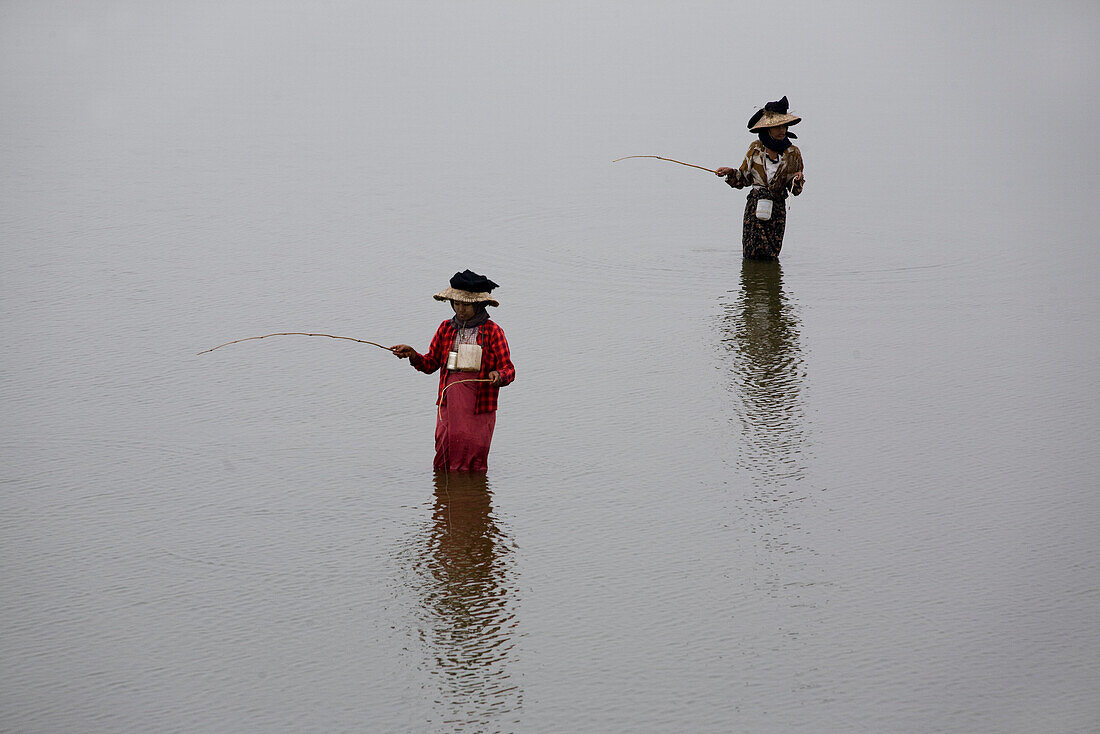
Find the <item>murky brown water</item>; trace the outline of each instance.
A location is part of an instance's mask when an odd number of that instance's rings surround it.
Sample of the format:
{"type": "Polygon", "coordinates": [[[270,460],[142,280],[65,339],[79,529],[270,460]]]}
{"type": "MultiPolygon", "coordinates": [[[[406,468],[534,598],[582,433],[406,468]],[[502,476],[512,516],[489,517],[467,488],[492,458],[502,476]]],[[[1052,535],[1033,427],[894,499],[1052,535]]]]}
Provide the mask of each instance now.
{"type": "Polygon", "coordinates": [[[788,50],[744,30],[771,14],[726,6],[285,3],[266,4],[6,3],[0,13],[3,306],[2,551],[0,730],[25,732],[178,731],[1086,732],[1099,727],[1097,428],[1097,146],[1083,135],[1070,158],[1033,154],[1068,98],[1083,121],[1096,117],[1096,9],[1067,2],[1032,10],[786,5],[788,50]],[[498,320],[510,339],[518,380],[504,390],[487,477],[432,474],[435,381],[368,344],[285,336],[197,353],[227,340],[279,331],[320,332],[425,347],[447,308],[430,297],[466,266],[500,282],[498,320]],[[798,129],[807,167],[807,193],[792,202],[781,263],[742,263],[738,242],[743,196],[705,173],[654,160],[610,161],[623,155],[656,153],[711,166],[736,164],[750,140],[742,126],[756,105],[785,93],[805,119],[798,129]]]}

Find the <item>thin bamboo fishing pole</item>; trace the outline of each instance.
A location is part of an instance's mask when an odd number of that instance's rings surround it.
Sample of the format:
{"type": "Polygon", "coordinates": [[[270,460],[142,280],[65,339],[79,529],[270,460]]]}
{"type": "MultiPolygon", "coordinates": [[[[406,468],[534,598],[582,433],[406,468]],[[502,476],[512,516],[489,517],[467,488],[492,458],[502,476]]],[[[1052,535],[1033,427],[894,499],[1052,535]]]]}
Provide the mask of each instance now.
{"type": "Polygon", "coordinates": [[[317,336],[338,339],[348,340],[360,343],[369,344],[390,351],[390,348],[372,341],[363,340],[350,337],[338,336],[328,334],[297,332],[283,332],[251,337],[231,341],[203,351],[196,354],[199,355],[208,353],[225,346],[238,343],[245,341],[263,339],[274,336],[291,335],[301,335],[313,337],[317,336]]]}
{"type": "Polygon", "coordinates": [[[673,159],[654,155],[637,155],[633,156],[628,156],[611,161],[616,162],[623,160],[634,158],[654,158],[706,171],[717,174],[716,170],[707,168],[693,164],[687,163],[673,159]]]}

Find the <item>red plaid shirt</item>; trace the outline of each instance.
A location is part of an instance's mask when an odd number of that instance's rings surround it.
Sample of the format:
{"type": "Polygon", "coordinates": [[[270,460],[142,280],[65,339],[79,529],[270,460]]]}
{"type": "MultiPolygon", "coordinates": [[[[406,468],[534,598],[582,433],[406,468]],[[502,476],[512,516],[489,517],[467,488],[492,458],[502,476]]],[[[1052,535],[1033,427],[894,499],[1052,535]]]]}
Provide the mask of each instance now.
{"type": "MultiPolygon", "coordinates": [[[[511,361],[509,347],[503,331],[495,322],[489,320],[478,327],[477,342],[482,348],[482,361],[480,371],[476,374],[476,379],[487,379],[490,371],[497,371],[501,378],[501,386],[510,384],[515,378],[515,369],[511,361]]],[[[428,353],[422,355],[418,353],[410,358],[410,362],[417,370],[429,374],[441,368],[437,404],[440,404],[448,372],[445,367],[447,356],[457,335],[451,319],[447,319],[440,325],[431,342],[428,353]]],[[[484,382],[476,384],[475,414],[497,411],[499,387],[484,382]]],[[[470,379],[474,379],[472,372],[470,379]]]]}

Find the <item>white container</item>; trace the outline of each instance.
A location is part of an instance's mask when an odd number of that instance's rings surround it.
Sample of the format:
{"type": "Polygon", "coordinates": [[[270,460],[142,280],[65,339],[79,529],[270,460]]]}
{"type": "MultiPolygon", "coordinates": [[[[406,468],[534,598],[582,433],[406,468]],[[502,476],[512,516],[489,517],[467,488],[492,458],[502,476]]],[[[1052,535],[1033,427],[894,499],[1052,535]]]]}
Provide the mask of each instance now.
{"type": "Polygon", "coordinates": [[[454,358],[454,367],[451,367],[452,360],[448,358],[448,369],[465,372],[476,372],[480,370],[482,358],[482,346],[475,344],[458,344],[456,352],[451,353],[454,358]]]}
{"type": "Polygon", "coordinates": [[[769,199],[760,198],[758,201],[755,214],[757,219],[766,221],[772,219],[773,201],[769,199]]]}

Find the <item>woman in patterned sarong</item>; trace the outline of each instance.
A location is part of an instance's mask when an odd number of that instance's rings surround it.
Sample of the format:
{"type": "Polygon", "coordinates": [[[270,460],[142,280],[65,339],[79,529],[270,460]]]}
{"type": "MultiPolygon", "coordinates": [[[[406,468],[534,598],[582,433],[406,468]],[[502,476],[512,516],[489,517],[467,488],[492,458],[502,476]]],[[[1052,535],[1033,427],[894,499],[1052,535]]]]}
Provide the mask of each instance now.
{"type": "Polygon", "coordinates": [[[785,96],[780,101],[769,102],[751,117],[748,124],[749,131],[758,133],[758,139],[752,142],[739,169],[720,167],[715,172],[733,188],[740,189],[750,186],[743,221],[742,245],[744,258],[776,259],[782,247],[786,218],[786,201],[788,194],[796,196],[801,193],[805,182],[802,157],[799,148],[791,143],[791,139],[798,137],[787,129],[801,121],[800,117],[788,113],[788,101],[785,96]]]}
{"type": "Polygon", "coordinates": [[[506,338],[501,327],[489,318],[486,307],[500,305],[490,294],[497,285],[486,277],[467,270],[453,276],[447,289],[433,296],[436,300],[449,302],[456,315],[439,325],[426,354],[420,354],[411,346],[402,344],[391,347],[391,352],[400,358],[407,358],[416,370],[429,374],[441,369],[437,401],[434,468],[438,470],[484,472],[494,430],[499,390],[514,380],[515,372],[506,338]],[[477,353],[476,364],[466,361],[468,351],[477,353]],[[463,350],[463,359],[458,358],[460,346],[469,348],[463,350]]]}

